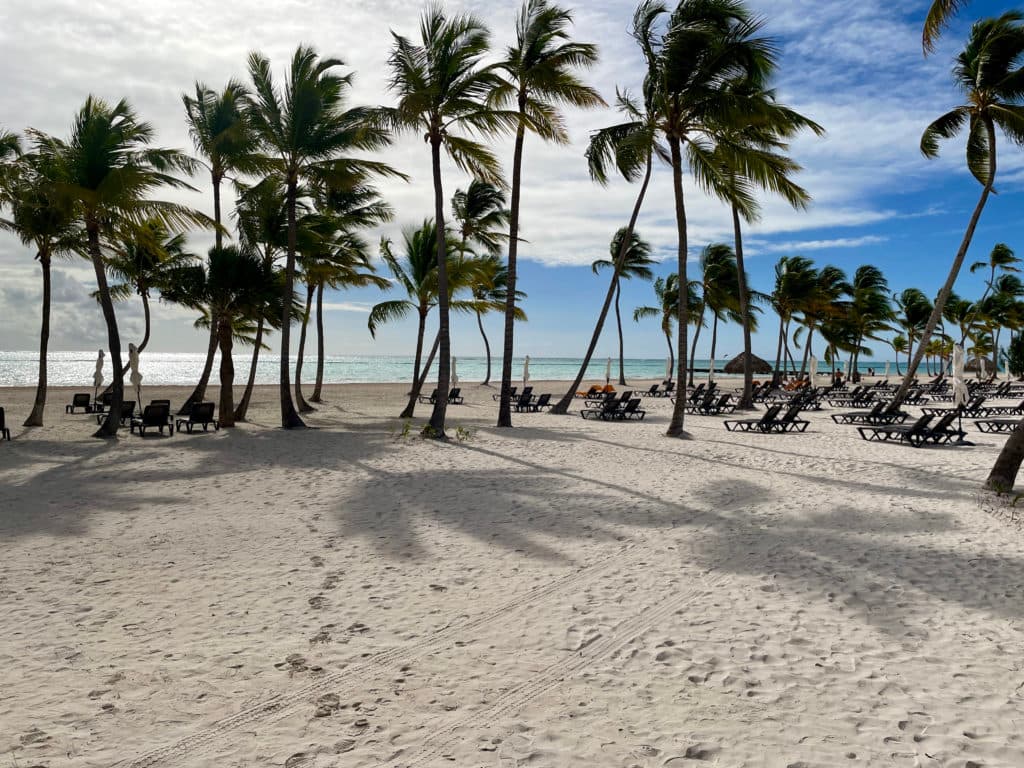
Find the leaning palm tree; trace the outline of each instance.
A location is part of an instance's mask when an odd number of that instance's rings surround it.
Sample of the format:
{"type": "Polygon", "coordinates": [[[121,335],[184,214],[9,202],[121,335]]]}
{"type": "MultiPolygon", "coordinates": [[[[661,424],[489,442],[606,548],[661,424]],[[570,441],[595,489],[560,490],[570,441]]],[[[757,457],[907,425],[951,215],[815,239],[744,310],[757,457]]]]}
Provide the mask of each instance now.
{"type": "Polygon", "coordinates": [[[712,310],[717,332],[717,318],[720,312],[727,308],[736,311],[738,306],[738,293],[735,255],[729,246],[721,243],[713,243],[702,249],[699,258],[701,278],[694,281],[698,287],[700,298],[698,314],[693,320],[695,331],[690,345],[688,384],[694,386],[695,352],[701,330],[707,327],[705,316],[708,309],[712,310]]]}
{"type": "Polygon", "coordinates": [[[827,265],[818,270],[813,289],[801,307],[803,325],[807,332],[807,337],[804,347],[804,357],[801,366],[801,374],[806,370],[812,351],[815,331],[829,318],[843,310],[842,297],[850,292],[852,288],[847,281],[845,273],[836,266],[827,265]]]}
{"type": "Polygon", "coordinates": [[[75,209],[77,223],[85,229],[86,250],[92,262],[97,281],[98,295],[106,326],[113,372],[110,411],[95,436],[106,438],[116,436],[123,397],[123,376],[120,335],[107,279],[103,248],[113,226],[156,218],[170,229],[185,229],[196,226],[209,226],[214,223],[202,213],[180,204],[148,199],[149,193],[162,187],[193,190],[191,186],[174,176],[174,172],[193,173],[195,162],[179,151],[151,147],[154,129],[147,123],[140,121],[128,102],[123,100],[112,107],[91,95],[77,114],[69,140],[63,141],[34,130],[29,132],[38,153],[51,163],[58,181],[56,188],[75,209]]]}
{"type": "Polygon", "coordinates": [[[336,71],[344,62],[334,58],[321,59],[313,48],[300,45],[294,53],[283,89],[278,88],[271,73],[269,60],[257,51],[249,55],[248,66],[254,88],[245,111],[261,148],[273,158],[273,168],[283,177],[288,230],[282,306],[279,392],[282,428],[304,427],[292,399],[290,380],[290,354],[291,297],[294,290],[297,242],[297,212],[301,182],[321,181],[341,190],[364,184],[371,175],[400,175],[384,163],[355,157],[350,154],[380,149],[390,144],[390,135],[370,120],[371,112],[364,108],[346,108],[346,100],[353,81],[352,73],[341,75],[336,71]]]}
{"type": "MultiPolygon", "coordinates": [[[[622,247],[616,257],[616,266],[623,261],[647,193],[653,169],[653,158],[656,153],[663,154],[663,149],[658,145],[655,114],[624,91],[617,91],[616,105],[625,117],[626,121],[595,131],[591,136],[586,155],[591,179],[603,186],[607,185],[613,168],[628,182],[641,181],[640,187],[625,229],[629,236],[623,236],[622,247]]],[[[566,414],[584,377],[600,338],[607,315],[616,294],[617,281],[614,271],[587,348],[576,376],[560,401],[549,410],[555,414],[566,414]]]]}
{"type": "Polygon", "coordinates": [[[870,352],[863,344],[869,340],[880,340],[880,335],[891,330],[890,323],[895,317],[892,309],[887,279],[878,268],[872,265],[861,265],[855,272],[850,284],[850,297],[846,319],[855,334],[855,346],[850,371],[857,372],[861,353],[870,356],[870,352]]]}
{"type": "MultiPolygon", "coordinates": [[[[218,249],[223,245],[221,190],[222,183],[233,175],[257,172],[262,166],[262,158],[258,155],[255,137],[249,126],[244,107],[247,94],[246,87],[237,81],[231,79],[220,93],[196,81],[194,95],[182,94],[188,129],[196,151],[202,159],[198,162],[209,172],[212,187],[215,230],[215,244],[218,249]]],[[[218,342],[215,323],[210,332],[206,357],[199,381],[194,390],[181,406],[180,413],[188,413],[193,403],[203,401],[213,365],[218,342]]]]}
{"type": "Polygon", "coordinates": [[[559,108],[563,104],[580,108],[598,107],[605,104],[598,92],[581,81],[574,70],[591,68],[598,60],[596,45],[571,41],[572,12],[544,0],[525,0],[517,17],[515,39],[499,66],[505,81],[494,93],[495,103],[516,108],[510,210],[508,266],[508,287],[505,317],[501,391],[497,427],[511,427],[511,387],[514,346],[515,310],[519,235],[522,165],[526,132],[531,131],[545,141],[567,144],[569,139],[559,108]]]}
{"type": "Polygon", "coordinates": [[[672,325],[678,314],[676,304],[678,300],[678,291],[676,287],[677,275],[671,272],[666,278],[658,277],[654,282],[653,286],[657,302],[654,306],[649,305],[638,307],[634,310],[633,317],[635,323],[642,319],[654,317],[660,319],[660,328],[665,337],[669,355],[668,371],[670,381],[674,365],[674,352],[672,342],[672,325]]]}
{"type": "Polygon", "coordinates": [[[979,21],[973,25],[966,48],[957,56],[953,72],[955,83],[966,97],[966,103],[943,115],[928,126],[921,139],[921,151],[927,158],[938,156],[940,140],[952,138],[967,126],[966,158],[968,169],[982,187],[981,194],[972,214],[947,278],[936,298],[933,312],[921,336],[920,343],[891,407],[897,408],[907,393],[931,336],[942,317],[942,310],[952,290],[970,246],[977,225],[994,185],[997,166],[996,127],[1014,144],[1024,144],[1024,91],[1020,84],[1024,77],[1024,15],[1012,11],[997,18],[979,21]]]}
{"type": "Polygon", "coordinates": [[[900,376],[899,357],[899,353],[907,353],[909,347],[909,343],[907,337],[900,335],[896,335],[891,339],[890,344],[895,356],[896,372],[900,376]]]}
{"type": "MultiPolygon", "coordinates": [[[[23,426],[43,426],[48,382],[48,345],[50,330],[51,300],[51,267],[53,258],[82,250],[82,232],[73,225],[74,215],[70,202],[55,189],[54,170],[44,157],[37,154],[25,154],[7,166],[0,175],[0,201],[5,201],[10,213],[10,218],[0,218],[0,228],[10,231],[26,246],[33,248],[42,272],[42,295],[38,374],[34,404],[23,426]]],[[[8,140],[8,154],[13,157],[18,145],[8,140]]],[[[4,136],[0,132],[0,162],[3,161],[4,136]]]]}
{"type": "MultiPolygon", "coordinates": [[[[896,309],[894,317],[897,326],[902,330],[905,335],[901,337],[906,345],[908,357],[912,356],[915,342],[920,336],[926,326],[933,309],[931,302],[923,292],[916,288],[908,288],[893,296],[896,309]]],[[[955,296],[951,295],[947,305],[948,310],[959,303],[955,296]]]]}
{"type": "Polygon", "coordinates": [[[490,50],[490,35],[484,23],[470,14],[447,16],[440,5],[430,5],[421,18],[419,44],[393,32],[394,44],[389,61],[391,73],[390,89],[398,95],[398,104],[392,108],[382,108],[379,113],[383,123],[400,131],[421,134],[430,148],[433,180],[436,247],[439,363],[438,394],[425,434],[443,439],[450,377],[450,336],[449,315],[451,290],[448,272],[449,248],[445,223],[443,183],[441,168],[442,150],[463,170],[483,181],[499,186],[503,184],[499,162],[489,147],[462,134],[492,135],[511,126],[511,114],[490,106],[495,89],[501,84],[496,70],[481,63],[490,50]]]}
{"type": "Polygon", "coordinates": [[[133,295],[139,295],[143,308],[144,331],[142,340],[137,346],[137,352],[141,354],[148,346],[151,332],[150,290],[160,290],[179,267],[186,266],[196,259],[195,255],[188,251],[186,236],[182,233],[170,233],[158,219],[150,219],[138,225],[129,224],[124,232],[112,239],[112,253],[107,259],[107,267],[109,274],[123,282],[110,286],[111,296],[116,300],[126,300],[133,295]]]}
{"type": "Polygon", "coordinates": [[[797,314],[803,311],[814,295],[818,282],[818,273],[810,259],[800,256],[784,256],[776,263],[774,288],[770,296],[770,303],[780,320],[775,368],[776,379],[787,369],[787,359],[791,360],[789,349],[789,337],[790,325],[797,314]]]}
{"type": "Polygon", "coordinates": [[[650,282],[654,277],[651,267],[658,262],[650,257],[651,251],[650,244],[635,231],[630,233],[627,241],[627,227],[619,229],[612,238],[609,248],[611,259],[596,259],[592,264],[592,269],[595,274],[606,268],[610,267],[614,269],[615,297],[614,302],[619,344],[619,385],[625,385],[624,366],[624,343],[620,310],[621,280],[635,278],[650,282]],[[616,258],[624,247],[626,253],[622,259],[616,258]]]}
{"type": "MultiPolygon", "coordinates": [[[[506,264],[497,255],[487,254],[476,259],[477,270],[471,288],[473,299],[479,307],[475,310],[479,330],[485,345],[486,365],[486,375],[482,385],[487,387],[490,381],[492,366],[491,348],[482,321],[483,316],[491,312],[505,312],[508,288],[508,272],[506,264]]],[[[519,304],[527,297],[524,291],[518,291],[516,314],[517,320],[526,321],[526,315],[519,304]]]]}

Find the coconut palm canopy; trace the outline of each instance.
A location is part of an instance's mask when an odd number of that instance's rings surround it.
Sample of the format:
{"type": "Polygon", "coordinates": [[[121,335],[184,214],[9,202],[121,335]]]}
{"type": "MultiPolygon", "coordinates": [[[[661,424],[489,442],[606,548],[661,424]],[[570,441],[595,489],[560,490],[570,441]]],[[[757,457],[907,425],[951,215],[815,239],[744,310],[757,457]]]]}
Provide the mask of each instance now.
{"type": "MultiPolygon", "coordinates": [[[[742,374],[744,370],[745,353],[741,353],[724,365],[723,371],[728,374],[742,374]]],[[[771,364],[756,355],[751,355],[753,372],[756,374],[768,374],[772,372],[773,368],[771,364]]]]}

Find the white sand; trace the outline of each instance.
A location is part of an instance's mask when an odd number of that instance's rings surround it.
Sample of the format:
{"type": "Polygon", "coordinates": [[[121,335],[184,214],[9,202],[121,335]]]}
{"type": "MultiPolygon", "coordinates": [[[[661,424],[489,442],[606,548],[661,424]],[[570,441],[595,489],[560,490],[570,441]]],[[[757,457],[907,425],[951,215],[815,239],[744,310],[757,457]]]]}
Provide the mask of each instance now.
{"type": "MultiPolygon", "coordinates": [[[[493,390],[467,386],[467,405],[451,408],[451,422],[474,430],[470,441],[445,444],[398,437],[402,385],[328,387],[329,404],[308,418],[318,431],[277,431],[275,388],[258,390],[254,423],[221,433],[97,442],[91,417],[62,415],[68,391],[52,391],[47,428],[20,429],[31,391],[0,390],[16,439],[0,446],[0,766],[304,766],[502,766],[925,766],[1023,766],[1024,545],[1019,530],[979,510],[976,493],[1005,436],[972,434],[975,448],[921,449],[868,444],[821,412],[805,435],[738,435],[724,431],[720,418],[687,417],[695,441],[666,440],[669,401],[644,399],[652,413],[644,423],[606,423],[545,415],[516,415],[516,430],[495,430],[493,390]]],[[[166,393],[178,404],[185,391],[146,389],[146,399],[166,393]]]]}

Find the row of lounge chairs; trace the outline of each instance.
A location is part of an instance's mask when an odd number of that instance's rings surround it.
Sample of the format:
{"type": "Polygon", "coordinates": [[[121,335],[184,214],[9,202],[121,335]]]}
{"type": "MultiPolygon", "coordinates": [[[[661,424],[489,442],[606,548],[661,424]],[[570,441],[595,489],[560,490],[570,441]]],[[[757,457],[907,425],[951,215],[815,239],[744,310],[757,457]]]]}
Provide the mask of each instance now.
{"type": "Polygon", "coordinates": [[[886,442],[897,441],[916,447],[921,447],[929,443],[936,444],[949,444],[955,439],[959,444],[967,434],[960,429],[953,427],[953,422],[958,416],[954,410],[946,413],[933,427],[930,422],[936,417],[932,414],[926,414],[922,416],[911,425],[899,424],[873,425],[858,426],[858,431],[863,439],[870,441],[886,442]]]}
{"type": "MultiPolygon", "coordinates": [[[[122,402],[119,418],[121,425],[129,427],[130,433],[138,432],[143,437],[149,429],[156,429],[163,435],[165,428],[172,437],[177,427],[178,432],[183,428],[190,434],[196,427],[201,426],[206,433],[212,424],[216,432],[220,426],[215,416],[215,404],[211,402],[195,403],[186,417],[174,420],[169,400],[158,399],[145,406],[141,414],[136,414],[137,403],[132,400],[122,402]]],[[[72,403],[66,406],[65,413],[77,413],[80,409],[86,413],[95,414],[98,425],[106,418],[106,407],[109,407],[109,400],[104,407],[98,400],[94,403],[87,393],[73,395],[72,403]]]]}
{"type": "MultiPolygon", "coordinates": [[[[1010,405],[1004,406],[985,406],[986,396],[982,395],[974,397],[960,409],[961,415],[967,418],[985,418],[993,416],[1024,415],[1024,401],[1015,406],[1010,405]]],[[[956,408],[935,407],[926,407],[922,409],[923,413],[940,417],[951,410],[955,412],[956,408]]]]}
{"type": "Polygon", "coordinates": [[[810,422],[799,418],[801,407],[799,403],[792,404],[780,418],[779,414],[784,406],[780,402],[770,406],[761,418],[727,420],[723,422],[728,431],[774,433],[805,432],[810,422]]]}
{"type": "Polygon", "coordinates": [[[624,401],[616,398],[598,402],[593,406],[581,410],[581,415],[584,419],[597,418],[604,420],[643,420],[647,412],[639,407],[641,402],[640,398],[634,398],[624,401]]]}
{"type": "MultiPolygon", "coordinates": [[[[449,405],[460,405],[464,403],[464,399],[461,395],[461,387],[454,387],[449,390],[447,401],[449,405]]],[[[418,395],[418,402],[423,403],[436,404],[439,394],[439,389],[434,389],[429,396],[423,395],[418,395]]]]}

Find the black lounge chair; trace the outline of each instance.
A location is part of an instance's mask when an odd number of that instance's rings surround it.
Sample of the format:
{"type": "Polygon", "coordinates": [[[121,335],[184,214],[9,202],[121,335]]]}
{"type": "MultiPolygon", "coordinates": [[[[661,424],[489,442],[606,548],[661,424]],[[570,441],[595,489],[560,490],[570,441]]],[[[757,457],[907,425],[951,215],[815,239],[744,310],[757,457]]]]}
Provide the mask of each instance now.
{"type": "Polygon", "coordinates": [[[890,412],[886,410],[889,403],[880,400],[870,411],[859,411],[836,414],[832,414],[832,419],[836,424],[870,425],[902,424],[908,418],[909,414],[903,411],[890,412]]]}
{"type": "Polygon", "coordinates": [[[645,417],[646,411],[639,408],[641,401],[638,397],[631,399],[623,406],[619,410],[612,414],[612,418],[624,420],[634,419],[641,420],[645,417]]]}
{"type": "Polygon", "coordinates": [[[587,408],[581,410],[581,415],[584,419],[593,418],[599,418],[603,420],[614,418],[621,407],[620,402],[616,399],[611,399],[603,402],[597,407],[587,408]]]}
{"type": "Polygon", "coordinates": [[[575,398],[594,399],[602,395],[604,391],[600,385],[593,385],[585,392],[581,392],[577,391],[574,396],[575,398]]]}
{"type": "Polygon", "coordinates": [[[514,405],[515,410],[519,412],[539,412],[540,408],[551,407],[550,399],[552,394],[546,393],[534,399],[532,395],[522,395],[514,405]]]}
{"type": "Polygon", "coordinates": [[[553,406],[550,402],[552,395],[549,393],[545,393],[540,395],[536,401],[531,404],[531,408],[533,412],[538,412],[543,408],[550,408],[553,406]]]}
{"type": "Polygon", "coordinates": [[[699,401],[688,400],[684,406],[684,413],[691,414],[698,414],[696,413],[706,414],[713,404],[715,400],[715,393],[712,391],[707,391],[699,401]]]}
{"type": "Polygon", "coordinates": [[[639,394],[643,397],[655,397],[660,396],[659,385],[657,384],[652,384],[648,391],[639,394]]]}
{"type": "Polygon", "coordinates": [[[956,407],[952,408],[940,407],[927,407],[922,409],[923,413],[941,417],[950,412],[956,412],[959,410],[962,416],[970,418],[975,415],[983,417],[990,414],[983,413],[984,409],[985,396],[975,396],[960,409],[956,407]]]}
{"type": "Polygon", "coordinates": [[[65,414],[75,413],[80,407],[84,413],[92,413],[94,409],[91,396],[87,393],[78,393],[73,395],[72,403],[65,406],[65,414]]]}
{"type": "Polygon", "coordinates": [[[858,431],[862,439],[869,441],[886,442],[902,442],[907,443],[914,447],[921,447],[929,438],[929,431],[928,426],[935,417],[930,414],[925,414],[911,425],[885,425],[863,426],[858,427],[858,431]]]}
{"type": "Polygon", "coordinates": [[[168,404],[155,402],[145,407],[141,417],[132,419],[130,425],[131,434],[138,428],[140,436],[145,436],[146,428],[157,428],[161,435],[166,427],[172,436],[174,432],[174,425],[171,421],[170,408],[168,404]]]}
{"type": "Polygon", "coordinates": [[[782,404],[774,404],[768,408],[761,418],[755,418],[735,420],[725,420],[723,423],[728,431],[769,431],[770,425],[782,410],[782,404]]]}
{"type": "MultiPolygon", "coordinates": [[[[975,418],[979,417],[986,418],[996,416],[1005,416],[1024,415],[1024,401],[1015,406],[1008,405],[1006,406],[985,406],[970,414],[969,418],[975,418]]],[[[965,412],[964,416],[968,416],[965,412]]]]}
{"type": "Polygon", "coordinates": [[[202,426],[204,432],[207,432],[209,425],[213,424],[215,431],[219,431],[219,422],[215,417],[215,403],[211,402],[201,402],[193,404],[187,418],[179,419],[176,422],[176,428],[180,434],[183,424],[190,435],[193,431],[193,427],[202,426]]]}
{"type": "Polygon", "coordinates": [[[695,407],[688,407],[687,412],[702,415],[706,415],[711,416],[731,413],[735,411],[736,405],[730,401],[732,397],[729,393],[716,397],[714,392],[709,392],[704,401],[699,405],[695,407]]]}
{"type": "Polygon", "coordinates": [[[657,396],[665,397],[669,397],[675,390],[675,385],[673,381],[668,381],[664,383],[664,390],[657,396]]]}
{"type": "Polygon", "coordinates": [[[5,417],[5,411],[3,407],[0,407],[0,440],[4,440],[11,441],[11,434],[10,429],[6,426],[5,417]]]}
{"type": "Polygon", "coordinates": [[[865,387],[859,386],[847,395],[834,395],[827,398],[829,405],[833,407],[855,407],[866,406],[873,401],[875,397],[875,393],[865,387]]]}
{"type": "Polygon", "coordinates": [[[585,405],[590,408],[595,408],[609,402],[618,402],[619,398],[618,393],[614,392],[604,392],[597,396],[585,400],[585,405]]]}
{"type": "MultiPolygon", "coordinates": [[[[510,387],[509,394],[510,401],[514,401],[517,397],[517,393],[518,387],[510,387]]],[[[501,397],[501,393],[499,392],[492,395],[492,400],[496,401],[500,401],[501,397]]]]}
{"type": "Polygon", "coordinates": [[[434,389],[429,396],[423,395],[422,394],[418,396],[418,401],[421,403],[425,403],[434,404],[436,401],[438,393],[438,389],[434,389]]]}
{"type": "Polygon", "coordinates": [[[464,399],[461,395],[461,387],[455,387],[450,390],[448,397],[448,403],[451,404],[460,405],[464,403],[464,399]]]}
{"type": "Polygon", "coordinates": [[[805,432],[810,423],[809,421],[798,418],[802,407],[801,403],[795,403],[789,407],[783,416],[779,419],[768,422],[766,431],[776,433],[801,432],[805,432]]]}
{"type": "MultiPolygon", "coordinates": [[[[135,414],[136,401],[122,401],[121,412],[119,419],[121,425],[123,426],[129,423],[135,414]]],[[[106,412],[97,412],[96,419],[97,424],[102,424],[106,416],[106,412]]]]}
{"type": "Polygon", "coordinates": [[[108,386],[108,389],[101,393],[98,398],[93,402],[93,411],[101,413],[109,409],[113,398],[113,391],[108,386]]]}
{"type": "Polygon", "coordinates": [[[1020,419],[987,419],[974,421],[979,431],[985,433],[1009,433],[1014,431],[1024,420],[1020,419]]]}

